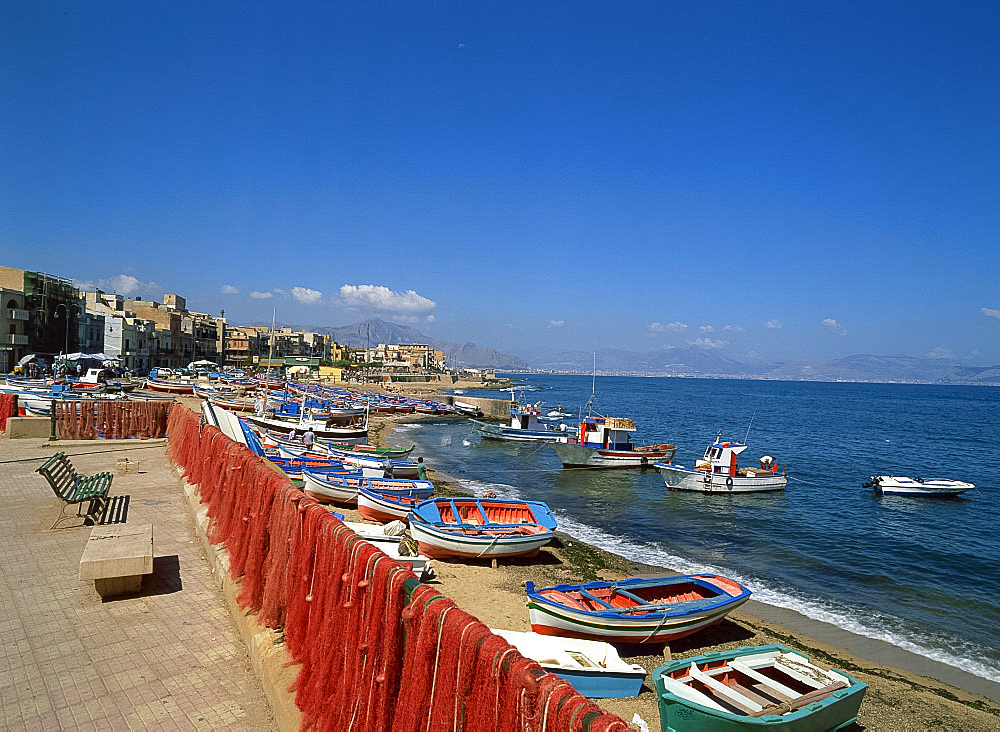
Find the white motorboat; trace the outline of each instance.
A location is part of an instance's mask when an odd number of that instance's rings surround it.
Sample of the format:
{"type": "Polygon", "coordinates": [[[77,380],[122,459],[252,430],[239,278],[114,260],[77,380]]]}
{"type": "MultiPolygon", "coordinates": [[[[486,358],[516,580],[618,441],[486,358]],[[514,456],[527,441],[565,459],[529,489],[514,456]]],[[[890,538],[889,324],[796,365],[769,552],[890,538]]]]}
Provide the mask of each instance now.
{"type": "Polygon", "coordinates": [[[871,487],[876,494],[915,496],[954,496],[959,495],[975,487],[973,483],[938,478],[928,479],[918,477],[914,478],[902,476],[872,476],[869,482],[864,483],[862,487],[871,487]]]}
{"type": "Polygon", "coordinates": [[[778,472],[777,462],[769,455],[760,458],[759,466],[739,468],[736,457],[747,448],[746,444],[733,441],[722,441],[720,429],[715,442],[709,445],[702,459],[696,461],[693,469],[667,462],[655,462],[655,466],[663,478],[668,490],[679,490],[718,493],[742,493],[779,491],[786,487],[787,477],[784,472],[778,472]]]}
{"type": "Polygon", "coordinates": [[[476,429],[484,439],[509,441],[554,442],[565,439],[571,428],[561,424],[558,428],[540,422],[541,416],[541,402],[534,404],[521,404],[513,401],[510,411],[511,419],[509,426],[496,425],[472,419],[470,420],[476,429]]]}

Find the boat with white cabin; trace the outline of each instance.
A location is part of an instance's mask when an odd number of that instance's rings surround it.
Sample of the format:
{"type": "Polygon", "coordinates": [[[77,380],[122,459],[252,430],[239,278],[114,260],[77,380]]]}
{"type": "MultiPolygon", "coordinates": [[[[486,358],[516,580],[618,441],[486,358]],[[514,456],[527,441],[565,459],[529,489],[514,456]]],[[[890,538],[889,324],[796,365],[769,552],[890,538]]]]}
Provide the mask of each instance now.
{"type": "Polygon", "coordinates": [[[773,457],[766,455],[759,459],[759,466],[739,468],[737,456],[748,448],[746,444],[734,441],[722,441],[720,430],[715,441],[708,446],[703,457],[696,461],[693,469],[669,462],[656,462],[654,465],[663,478],[668,490],[677,490],[716,493],[739,493],[766,492],[784,490],[787,482],[787,474],[778,470],[778,465],[773,457]]]}
{"type": "Polygon", "coordinates": [[[649,445],[635,445],[631,440],[631,434],[637,430],[635,423],[630,418],[592,416],[588,415],[580,422],[576,437],[565,435],[549,445],[565,467],[606,468],[630,468],[651,466],[657,461],[672,459],[676,449],[676,445],[664,443],[649,445]]]}
{"type": "Polygon", "coordinates": [[[509,413],[512,417],[508,426],[492,424],[473,419],[470,420],[483,439],[510,441],[553,442],[566,438],[570,428],[563,424],[556,427],[540,422],[542,401],[534,404],[522,404],[513,400],[509,413]]]}

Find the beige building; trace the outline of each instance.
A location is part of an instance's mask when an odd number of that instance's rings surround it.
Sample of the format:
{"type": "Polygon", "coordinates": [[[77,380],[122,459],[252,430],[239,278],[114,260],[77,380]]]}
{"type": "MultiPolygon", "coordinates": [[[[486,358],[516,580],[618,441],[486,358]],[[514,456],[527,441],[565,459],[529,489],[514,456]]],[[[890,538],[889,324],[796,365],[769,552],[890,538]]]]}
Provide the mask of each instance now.
{"type": "Polygon", "coordinates": [[[0,287],[0,304],[2,308],[0,312],[0,372],[10,373],[21,358],[26,355],[26,349],[28,345],[27,325],[29,318],[28,312],[24,307],[24,294],[19,289],[10,289],[6,287],[0,287]]]}

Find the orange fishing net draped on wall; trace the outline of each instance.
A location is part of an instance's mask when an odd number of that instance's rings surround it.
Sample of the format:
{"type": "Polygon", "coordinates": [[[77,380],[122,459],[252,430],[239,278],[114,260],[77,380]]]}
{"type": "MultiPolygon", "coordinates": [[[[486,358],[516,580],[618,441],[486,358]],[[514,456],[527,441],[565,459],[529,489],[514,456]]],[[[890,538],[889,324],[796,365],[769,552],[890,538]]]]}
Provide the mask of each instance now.
{"type": "Polygon", "coordinates": [[[168,416],[171,410],[172,402],[158,402],[111,400],[105,401],[83,400],[76,401],[60,400],[54,402],[60,439],[93,439],[100,437],[111,439],[130,438],[146,439],[166,437],[168,416]]]}
{"type": "Polygon", "coordinates": [[[6,432],[6,423],[8,418],[15,416],[15,396],[12,394],[0,394],[0,431],[6,432]]]}
{"type": "Polygon", "coordinates": [[[237,602],[257,613],[261,624],[282,629],[290,656],[301,665],[294,689],[304,729],[411,732],[466,730],[470,732],[509,731],[624,732],[628,725],[577,693],[569,683],[546,672],[449,600],[417,581],[412,572],[354,534],[343,523],[244,447],[229,440],[217,428],[202,425],[195,413],[178,404],[171,409],[164,428],[170,437],[168,452],[208,508],[210,541],[226,545],[233,580],[242,580],[237,602]]]}

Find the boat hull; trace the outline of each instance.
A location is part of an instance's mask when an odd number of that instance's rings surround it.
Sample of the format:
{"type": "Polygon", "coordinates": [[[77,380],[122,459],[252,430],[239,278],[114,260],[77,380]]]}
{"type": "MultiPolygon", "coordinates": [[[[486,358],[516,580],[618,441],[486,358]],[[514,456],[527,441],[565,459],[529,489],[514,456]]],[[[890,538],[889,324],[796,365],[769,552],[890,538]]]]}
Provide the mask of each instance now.
{"type": "Polygon", "coordinates": [[[481,558],[504,557],[528,557],[537,555],[538,551],[550,541],[553,535],[551,531],[529,535],[496,536],[483,532],[478,536],[465,533],[442,530],[418,520],[411,519],[410,524],[411,535],[417,542],[421,553],[433,558],[481,558]]]}
{"type": "Polygon", "coordinates": [[[654,670],[652,676],[657,695],[661,728],[666,732],[728,732],[738,730],[780,730],[784,732],[810,732],[814,730],[840,730],[855,722],[867,686],[848,674],[833,670],[825,671],[811,664],[807,658],[786,647],[775,645],[743,648],[731,651],[713,652],[670,662],[654,670]],[[748,673],[763,681],[755,685],[756,691],[786,703],[809,690],[820,695],[817,700],[806,704],[799,703],[793,712],[776,705],[757,710],[769,701],[766,696],[747,695],[740,681],[754,683],[748,673]],[[707,699],[704,691],[692,691],[684,679],[695,674],[701,680],[712,676],[717,692],[707,699]],[[741,708],[732,702],[724,706],[716,702],[724,696],[736,700],[744,709],[765,712],[773,708],[774,713],[757,716],[731,711],[741,708]],[[768,666],[768,657],[791,658],[792,677],[778,671],[784,664],[768,666]],[[795,685],[795,689],[780,687],[781,682],[795,685]],[[775,694],[777,687],[790,693],[775,694]],[[831,691],[830,682],[842,688],[831,691]],[[731,679],[732,687],[725,684],[723,678],[731,679]]]}
{"type": "Polygon", "coordinates": [[[566,433],[552,430],[537,430],[519,429],[486,423],[475,420],[470,420],[483,439],[502,441],[517,441],[554,443],[566,437],[566,433]]]}
{"type": "Polygon", "coordinates": [[[661,475],[668,490],[714,493],[747,493],[781,491],[786,488],[787,478],[783,475],[762,470],[757,476],[730,476],[719,474],[712,474],[705,471],[694,470],[678,466],[656,463],[655,466],[661,475]]]}
{"type": "Polygon", "coordinates": [[[957,496],[975,487],[972,483],[941,479],[933,479],[921,480],[898,476],[877,476],[874,480],[874,492],[886,495],[897,495],[917,497],[940,497],[957,496]]]}
{"type": "Polygon", "coordinates": [[[565,467],[606,468],[642,468],[650,466],[657,461],[664,461],[672,459],[676,448],[672,446],[664,446],[658,449],[644,450],[612,450],[571,443],[556,442],[549,445],[565,467]]]}
{"type": "Polygon", "coordinates": [[[657,580],[627,580],[617,583],[595,582],[580,586],[560,585],[535,592],[532,582],[527,584],[529,618],[532,630],[538,634],[633,644],[666,642],[684,637],[721,620],[750,597],[750,591],[731,580],[709,575],[663,578],[663,588],[693,580],[711,585],[716,595],[696,606],[684,601],[677,601],[650,611],[629,613],[619,607],[597,610],[574,607],[569,593],[579,589],[595,592],[610,586],[623,588],[649,586],[657,586],[657,580]]]}
{"type": "Polygon", "coordinates": [[[581,694],[590,698],[626,698],[638,696],[647,672],[640,666],[623,662],[615,649],[609,643],[567,638],[555,638],[534,633],[493,629],[494,633],[502,637],[517,648],[522,655],[537,661],[545,670],[567,680],[581,694]]]}
{"type": "Polygon", "coordinates": [[[193,394],[195,386],[191,383],[162,381],[150,378],[146,378],[145,389],[176,394],[193,394]]]}

